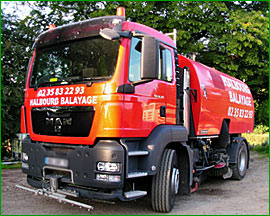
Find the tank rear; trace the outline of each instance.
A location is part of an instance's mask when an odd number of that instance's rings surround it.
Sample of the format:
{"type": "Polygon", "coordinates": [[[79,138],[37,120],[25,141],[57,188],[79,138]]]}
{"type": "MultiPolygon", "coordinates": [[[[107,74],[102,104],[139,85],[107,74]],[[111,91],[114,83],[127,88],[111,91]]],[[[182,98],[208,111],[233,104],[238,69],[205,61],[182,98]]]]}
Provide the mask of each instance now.
{"type": "Polygon", "coordinates": [[[197,101],[195,101],[195,97],[191,95],[191,109],[193,124],[193,132],[195,136],[210,135],[219,135],[221,129],[223,120],[226,120],[229,125],[229,134],[238,134],[248,132],[252,132],[254,127],[254,107],[253,98],[249,88],[245,83],[235,78],[204,65],[181,56],[179,56],[179,64],[182,68],[187,67],[190,72],[190,87],[193,92],[197,91],[197,101]]]}

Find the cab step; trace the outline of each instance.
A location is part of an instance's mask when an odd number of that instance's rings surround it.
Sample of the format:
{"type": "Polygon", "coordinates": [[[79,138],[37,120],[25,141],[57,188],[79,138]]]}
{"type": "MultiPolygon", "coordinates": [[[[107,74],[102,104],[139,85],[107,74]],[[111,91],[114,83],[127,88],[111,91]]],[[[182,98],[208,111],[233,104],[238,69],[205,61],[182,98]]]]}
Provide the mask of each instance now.
{"type": "Polygon", "coordinates": [[[130,151],[129,153],[128,151],[128,156],[145,156],[149,154],[149,152],[147,151],[130,151]]]}
{"type": "Polygon", "coordinates": [[[128,173],[128,178],[135,178],[147,176],[149,174],[146,172],[131,172],[133,173],[128,173]]]}
{"type": "Polygon", "coordinates": [[[134,198],[139,198],[143,196],[146,196],[147,195],[147,191],[143,191],[135,190],[137,191],[133,191],[125,192],[124,194],[125,198],[129,199],[134,198]]]}

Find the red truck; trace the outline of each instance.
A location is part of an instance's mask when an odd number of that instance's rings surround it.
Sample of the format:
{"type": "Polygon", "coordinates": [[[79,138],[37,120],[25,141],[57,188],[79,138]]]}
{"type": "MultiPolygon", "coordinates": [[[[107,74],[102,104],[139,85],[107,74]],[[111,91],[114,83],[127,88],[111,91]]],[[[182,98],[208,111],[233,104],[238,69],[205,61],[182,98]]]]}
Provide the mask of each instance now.
{"type": "Polygon", "coordinates": [[[254,125],[254,108],[253,99],[249,88],[244,82],[199,63],[177,54],[176,45],[170,37],[147,26],[125,20],[124,9],[119,7],[118,15],[101,17],[53,28],[39,35],[33,46],[33,53],[27,73],[24,104],[21,109],[21,133],[25,134],[22,144],[22,170],[27,176],[27,182],[38,190],[28,189],[39,194],[46,194],[59,200],[71,196],[90,199],[109,200],[119,199],[123,201],[133,200],[151,194],[153,211],[168,212],[173,208],[176,194],[189,194],[197,189],[200,182],[208,176],[219,176],[240,180],[245,176],[249,163],[249,146],[247,140],[240,133],[252,132],[254,125]]]}

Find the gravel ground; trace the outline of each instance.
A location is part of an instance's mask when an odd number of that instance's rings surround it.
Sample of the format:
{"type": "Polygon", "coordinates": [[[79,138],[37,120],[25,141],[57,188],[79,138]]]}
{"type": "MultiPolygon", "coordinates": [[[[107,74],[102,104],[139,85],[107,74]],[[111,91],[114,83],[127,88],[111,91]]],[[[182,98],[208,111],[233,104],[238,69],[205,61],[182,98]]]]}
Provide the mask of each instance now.
{"type": "MultiPolygon", "coordinates": [[[[189,196],[177,196],[174,209],[168,214],[179,214],[183,215],[204,214],[210,215],[217,214],[263,215],[269,215],[269,158],[264,158],[252,152],[250,167],[245,178],[241,181],[225,180],[214,178],[209,179],[202,183],[197,191],[189,196]]],[[[26,185],[26,176],[18,169],[13,170],[2,170],[1,181],[1,215],[8,215],[14,214],[21,215],[78,215],[101,214],[159,214],[152,211],[151,206],[151,200],[149,196],[132,202],[116,202],[115,204],[101,203],[92,201],[87,203],[96,207],[93,211],[89,212],[85,209],[57,202],[48,198],[37,196],[29,192],[15,189],[15,184],[26,185]]]]}

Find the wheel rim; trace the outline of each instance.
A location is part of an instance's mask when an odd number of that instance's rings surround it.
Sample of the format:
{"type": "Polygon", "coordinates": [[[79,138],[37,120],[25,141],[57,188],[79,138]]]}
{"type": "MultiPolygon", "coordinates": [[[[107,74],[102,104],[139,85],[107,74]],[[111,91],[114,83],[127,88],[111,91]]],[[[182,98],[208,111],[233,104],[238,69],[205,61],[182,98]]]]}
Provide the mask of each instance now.
{"type": "Polygon", "coordinates": [[[241,148],[239,153],[238,164],[239,169],[240,173],[243,173],[245,171],[246,161],[246,155],[244,150],[242,149],[244,148],[241,148]]]}
{"type": "Polygon", "coordinates": [[[176,194],[178,193],[179,187],[179,169],[175,168],[173,168],[172,177],[172,185],[171,183],[172,187],[172,189],[171,187],[173,193],[176,194]]]}

